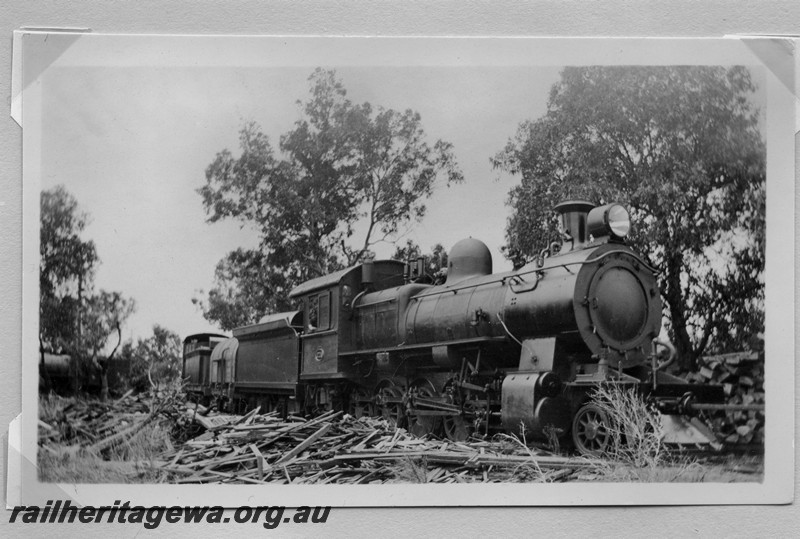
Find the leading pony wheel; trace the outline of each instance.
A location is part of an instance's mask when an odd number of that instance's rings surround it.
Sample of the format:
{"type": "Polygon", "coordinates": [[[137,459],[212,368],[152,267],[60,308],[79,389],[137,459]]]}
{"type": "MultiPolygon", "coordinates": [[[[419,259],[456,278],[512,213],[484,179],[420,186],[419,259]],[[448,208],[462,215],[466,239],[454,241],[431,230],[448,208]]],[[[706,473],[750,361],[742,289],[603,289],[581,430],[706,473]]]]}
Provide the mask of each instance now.
{"type": "Polygon", "coordinates": [[[595,404],[586,404],[579,409],[574,418],[572,425],[572,439],[575,447],[583,456],[600,457],[607,452],[611,444],[611,437],[610,422],[607,414],[595,404]]]}

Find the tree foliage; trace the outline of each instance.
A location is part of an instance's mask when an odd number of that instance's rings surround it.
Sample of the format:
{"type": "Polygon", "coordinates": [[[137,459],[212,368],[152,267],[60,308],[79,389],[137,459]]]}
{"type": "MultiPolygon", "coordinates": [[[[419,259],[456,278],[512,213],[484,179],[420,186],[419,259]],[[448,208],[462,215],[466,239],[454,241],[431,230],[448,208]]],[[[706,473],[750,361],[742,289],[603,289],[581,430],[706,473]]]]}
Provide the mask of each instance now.
{"type": "MultiPolygon", "coordinates": [[[[203,307],[206,318],[215,321],[224,329],[230,329],[256,323],[264,313],[287,311],[291,308],[287,298],[291,289],[288,281],[282,273],[272,270],[266,262],[264,252],[257,250],[236,249],[229,254],[217,264],[214,279],[214,286],[208,294],[207,302],[203,307]]],[[[196,298],[192,301],[198,305],[202,301],[196,298]]]]}
{"type": "Polygon", "coordinates": [[[98,293],[90,295],[84,302],[83,313],[83,333],[84,347],[88,355],[92,358],[98,358],[104,350],[109,340],[116,333],[118,337],[118,345],[121,340],[121,327],[127,319],[135,310],[135,302],[122,296],[121,292],[110,292],[101,289],[98,293]]]}
{"type": "Polygon", "coordinates": [[[42,351],[71,354],[78,366],[75,386],[80,386],[81,378],[87,374],[92,364],[100,367],[105,389],[108,362],[101,354],[109,343],[109,339],[116,333],[118,337],[117,347],[121,340],[121,326],[135,309],[135,303],[118,292],[94,291],[94,277],[99,261],[94,242],[81,238],[89,217],[80,210],[76,199],[62,185],[41,192],[40,265],[40,347],[42,351]]]}
{"type": "Polygon", "coordinates": [[[180,336],[166,328],[156,324],[153,328],[153,335],[145,339],[139,338],[135,345],[130,341],[124,344],[120,356],[130,361],[130,368],[127,383],[130,387],[138,391],[144,391],[150,388],[150,379],[155,384],[171,384],[180,379],[182,364],[182,342],[180,336]]]}
{"type": "Polygon", "coordinates": [[[66,351],[73,348],[77,340],[79,304],[85,289],[91,286],[95,267],[99,261],[94,242],[80,238],[87,224],[88,216],[79,210],[77,200],[61,185],[41,192],[40,263],[40,340],[42,348],[56,352],[66,351]]]}
{"type": "Polygon", "coordinates": [[[438,243],[433,246],[429,253],[423,253],[422,249],[413,241],[407,240],[405,245],[401,246],[397,246],[392,258],[393,260],[407,261],[412,263],[422,256],[425,263],[424,271],[426,275],[421,279],[434,283],[439,283],[444,282],[447,274],[448,262],[448,253],[442,244],[438,243]]]}
{"type": "Polygon", "coordinates": [[[239,250],[229,254],[217,267],[215,286],[203,308],[206,318],[229,330],[243,320],[254,320],[269,311],[284,308],[288,291],[302,281],[354,264],[378,241],[392,241],[401,230],[426,214],[425,202],[441,179],[448,183],[464,181],[449,143],[439,140],[432,144],[427,143],[419,114],[410,110],[402,112],[350,102],[344,87],[333,71],[318,69],[309,77],[310,95],[306,102],[298,102],[302,115],[290,131],[281,136],[277,152],[257,124],[248,122],[240,131],[240,154],[236,158],[228,149],[220,152],[206,170],[206,184],[199,190],[210,223],[230,217],[259,231],[260,247],[252,251],[239,250]],[[366,223],[364,235],[356,238],[356,223],[366,223]]]}
{"type": "Polygon", "coordinates": [[[85,302],[83,306],[82,327],[79,345],[82,349],[81,355],[88,358],[100,370],[101,384],[101,397],[104,401],[109,395],[108,372],[110,363],[122,342],[122,325],[135,309],[134,301],[123,297],[119,292],[108,292],[102,289],[99,293],[91,295],[85,302]],[[117,337],[117,341],[110,353],[105,357],[100,354],[109,344],[114,333],[117,337]]]}
{"type": "Polygon", "coordinates": [[[510,192],[509,201],[513,211],[507,230],[508,252],[531,255],[553,238],[557,221],[550,209],[561,200],[583,198],[598,203],[617,201],[628,206],[634,223],[631,242],[660,269],[659,279],[668,328],[685,367],[691,368],[699,355],[709,348],[716,350],[743,346],[749,336],[763,328],[763,279],[765,208],[765,146],[759,128],[758,115],[749,98],[755,90],[749,70],[741,67],[587,67],[565,69],[551,91],[547,113],[538,120],[522,122],[515,137],[492,159],[495,167],[522,176],[521,184],[510,192]]]}

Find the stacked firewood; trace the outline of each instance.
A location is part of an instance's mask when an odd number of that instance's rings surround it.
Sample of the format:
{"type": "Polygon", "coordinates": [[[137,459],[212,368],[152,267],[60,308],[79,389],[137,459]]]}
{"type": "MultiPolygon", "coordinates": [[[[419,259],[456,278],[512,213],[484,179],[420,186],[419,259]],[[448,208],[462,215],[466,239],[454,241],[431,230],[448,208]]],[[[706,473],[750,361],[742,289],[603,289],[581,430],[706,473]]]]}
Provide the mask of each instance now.
{"type": "MultiPolygon", "coordinates": [[[[754,352],[739,352],[734,353],[702,357],[700,370],[685,376],[688,381],[705,384],[709,383],[723,385],[727,405],[765,405],[764,378],[764,353],[754,352]]],[[[764,412],[756,410],[732,410],[725,412],[718,412],[709,415],[711,426],[727,444],[762,444],[764,440],[764,412]]]]}
{"type": "Polygon", "coordinates": [[[312,419],[290,416],[283,418],[274,413],[260,414],[255,410],[244,416],[212,415],[195,417],[209,429],[165,456],[161,468],[175,475],[177,483],[226,483],[357,484],[410,482],[419,483],[444,483],[506,481],[561,481],[580,472],[590,462],[551,455],[546,451],[527,448],[517,439],[503,435],[492,441],[455,442],[426,437],[416,437],[382,419],[366,417],[357,418],[338,412],[329,412],[312,419]]]}

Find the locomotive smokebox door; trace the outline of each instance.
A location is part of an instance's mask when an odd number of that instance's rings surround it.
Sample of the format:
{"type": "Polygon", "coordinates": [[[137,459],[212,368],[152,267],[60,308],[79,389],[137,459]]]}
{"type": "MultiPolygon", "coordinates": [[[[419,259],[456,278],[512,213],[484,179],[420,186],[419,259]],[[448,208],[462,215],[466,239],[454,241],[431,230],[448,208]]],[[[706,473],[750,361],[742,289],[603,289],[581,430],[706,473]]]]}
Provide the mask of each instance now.
{"type": "Polygon", "coordinates": [[[629,368],[644,363],[650,340],[658,335],[661,323],[661,303],[654,275],[643,264],[640,259],[623,246],[608,244],[598,248],[580,270],[575,284],[574,305],[575,320],[582,338],[594,354],[605,354],[611,367],[629,368]]]}

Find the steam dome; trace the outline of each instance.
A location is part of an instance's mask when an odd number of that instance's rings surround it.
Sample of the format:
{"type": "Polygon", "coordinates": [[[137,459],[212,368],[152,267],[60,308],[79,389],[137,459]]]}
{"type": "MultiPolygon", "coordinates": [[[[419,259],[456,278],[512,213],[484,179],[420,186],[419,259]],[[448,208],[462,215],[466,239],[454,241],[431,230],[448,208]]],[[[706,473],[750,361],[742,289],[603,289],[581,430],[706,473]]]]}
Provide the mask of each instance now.
{"type": "Polygon", "coordinates": [[[452,248],[449,254],[448,270],[446,284],[451,284],[468,278],[492,274],[492,260],[491,253],[487,246],[481,241],[473,238],[469,238],[457,242],[452,248]]]}

